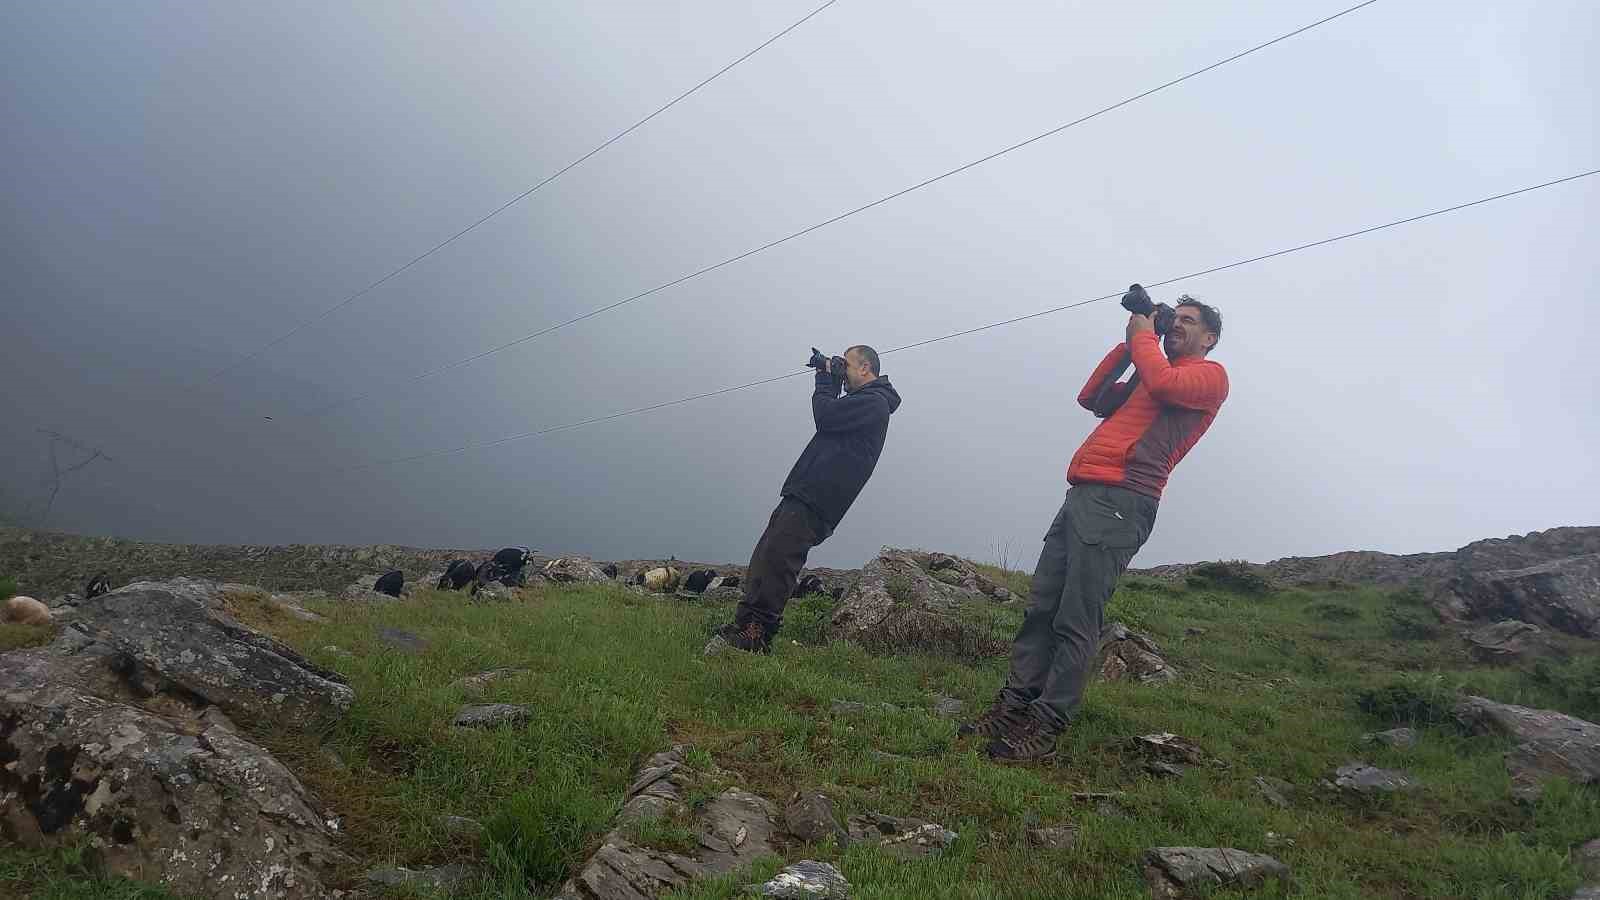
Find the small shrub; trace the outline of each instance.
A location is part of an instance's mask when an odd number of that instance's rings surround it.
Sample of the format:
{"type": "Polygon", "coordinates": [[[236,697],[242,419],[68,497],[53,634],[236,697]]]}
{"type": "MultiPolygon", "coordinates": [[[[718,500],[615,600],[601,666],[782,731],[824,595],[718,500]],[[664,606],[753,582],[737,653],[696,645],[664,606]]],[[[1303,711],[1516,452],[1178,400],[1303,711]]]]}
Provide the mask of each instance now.
{"type": "Polygon", "coordinates": [[[1565,663],[1554,663],[1543,660],[1536,662],[1528,677],[1531,682],[1552,694],[1556,699],[1555,705],[1563,712],[1592,721],[1600,720],[1600,654],[1591,654],[1565,663]]]}
{"type": "Polygon", "coordinates": [[[1397,725],[1435,725],[1454,721],[1453,710],[1457,697],[1436,678],[1426,681],[1397,681],[1360,692],[1356,701],[1358,707],[1364,712],[1386,723],[1397,725]]]}
{"type": "Polygon", "coordinates": [[[1208,587],[1229,590],[1251,596],[1261,596],[1272,592],[1273,584],[1249,563],[1241,560],[1207,562],[1197,565],[1186,579],[1189,586],[1203,589],[1208,587]]]}
{"type": "Polygon", "coordinates": [[[893,574],[886,581],[885,588],[890,597],[898,603],[911,603],[915,601],[915,585],[912,579],[908,576],[900,574],[893,574]]]}
{"type": "Polygon", "coordinates": [[[821,645],[827,642],[829,625],[839,602],[827,595],[810,595],[792,600],[785,611],[781,633],[783,637],[795,640],[806,645],[821,645]]]}
{"type": "Polygon", "coordinates": [[[1310,607],[1310,612],[1316,617],[1325,621],[1351,621],[1361,618],[1361,614],[1358,609],[1342,604],[1330,602],[1321,602],[1310,607]]]}
{"type": "Polygon", "coordinates": [[[1436,621],[1430,621],[1431,616],[1409,609],[1396,607],[1385,610],[1385,615],[1388,620],[1388,630],[1391,637],[1398,640],[1431,640],[1440,636],[1441,630],[1436,621]]]}

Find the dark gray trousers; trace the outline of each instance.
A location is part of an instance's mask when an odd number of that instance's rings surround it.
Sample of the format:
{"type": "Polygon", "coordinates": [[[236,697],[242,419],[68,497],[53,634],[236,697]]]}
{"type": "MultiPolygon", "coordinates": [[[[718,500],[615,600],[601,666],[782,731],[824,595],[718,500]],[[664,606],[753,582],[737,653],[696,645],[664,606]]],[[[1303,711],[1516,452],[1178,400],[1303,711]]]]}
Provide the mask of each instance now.
{"type": "Polygon", "coordinates": [[[1066,726],[1079,706],[1097,655],[1105,608],[1118,580],[1153,529],[1158,505],[1155,499],[1124,488],[1095,483],[1072,486],[1044,539],[1044,545],[1032,579],[1030,605],[1013,646],[1010,671],[999,699],[1009,706],[1031,706],[1034,713],[1060,730],[1066,726]]]}
{"type": "Polygon", "coordinates": [[[743,581],[744,595],[736,610],[734,624],[740,628],[752,621],[760,623],[771,637],[781,625],[784,610],[794,591],[810,550],[825,540],[827,528],[815,511],[798,498],[784,496],[772,515],[766,529],[756,545],[743,581]]]}

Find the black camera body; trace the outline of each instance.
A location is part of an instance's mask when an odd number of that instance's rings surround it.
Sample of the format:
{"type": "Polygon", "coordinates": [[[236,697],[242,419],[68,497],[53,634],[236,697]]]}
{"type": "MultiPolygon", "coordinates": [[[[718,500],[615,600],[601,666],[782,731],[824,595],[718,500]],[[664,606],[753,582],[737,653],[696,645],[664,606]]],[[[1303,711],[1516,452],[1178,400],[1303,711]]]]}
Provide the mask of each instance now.
{"type": "MultiPolygon", "coordinates": [[[[822,354],[817,348],[813,347],[810,359],[806,362],[806,367],[822,370],[829,369],[830,358],[822,354]]],[[[838,378],[843,378],[847,362],[843,357],[836,356],[831,358],[831,374],[838,378]]]]}
{"type": "Polygon", "coordinates": [[[1175,310],[1166,304],[1153,302],[1146,290],[1136,282],[1123,296],[1121,300],[1122,307],[1132,313],[1147,316],[1154,314],[1154,331],[1159,336],[1166,336],[1175,319],[1175,310]]]}

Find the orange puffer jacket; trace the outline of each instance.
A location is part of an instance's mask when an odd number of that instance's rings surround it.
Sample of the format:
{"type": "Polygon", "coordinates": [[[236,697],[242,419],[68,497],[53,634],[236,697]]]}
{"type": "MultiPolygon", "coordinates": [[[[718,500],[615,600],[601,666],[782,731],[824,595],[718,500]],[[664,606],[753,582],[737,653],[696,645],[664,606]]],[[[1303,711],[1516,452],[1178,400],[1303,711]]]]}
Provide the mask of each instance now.
{"type": "MultiPolygon", "coordinates": [[[[1197,357],[1185,357],[1171,364],[1162,352],[1159,338],[1149,331],[1136,336],[1130,352],[1139,377],[1136,387],[1116,411],[1098,426],[1073,456],[1066,477],[1071,484],[1098,483],[1123,487],[1159,499],[1170,472],[1207,430],[1228,395],[1228,377],[1221,364],[1197,357]]],[[[1093,401],[1102,384],[1122,362],[1129,351],[1126,344],[1119,344],[1102,360],[1077,398],[1079,404],[1093,411],[1093,401]]]]}

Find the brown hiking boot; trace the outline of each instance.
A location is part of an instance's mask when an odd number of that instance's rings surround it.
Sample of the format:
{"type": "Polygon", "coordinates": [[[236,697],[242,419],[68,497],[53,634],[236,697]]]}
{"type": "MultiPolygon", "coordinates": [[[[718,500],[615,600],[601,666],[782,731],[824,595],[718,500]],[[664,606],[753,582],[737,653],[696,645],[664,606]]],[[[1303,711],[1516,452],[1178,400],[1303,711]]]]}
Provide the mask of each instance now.
{"type": "Polygon", "coordinates": [[[712,655],[729,648],[754,653],[771,654],[771,636],[761,624],[752,621],[741,627],[736,625],[726,625],[719,629],[703,651],[705,655],[712,655]]]}
{"type": "Polygon", "coordinates": [[[958,736],[967,737],[975,735],[992,739],[997,738],[1029,716],[1029,712],[1026,707],[1007,706],[1002,700],[997,698],[989,709],[974,719],[963,723],[958,728],[958,736]]]}
{"type": "Polygon", "coordinates": [[[1045,761],[1054,757],[1060,732],[1041,719],[1038,715],[1029,713],[1022,721],[991,742],[986,749],[989,756],[997,762],[1024,762],[1045,761]]]}

